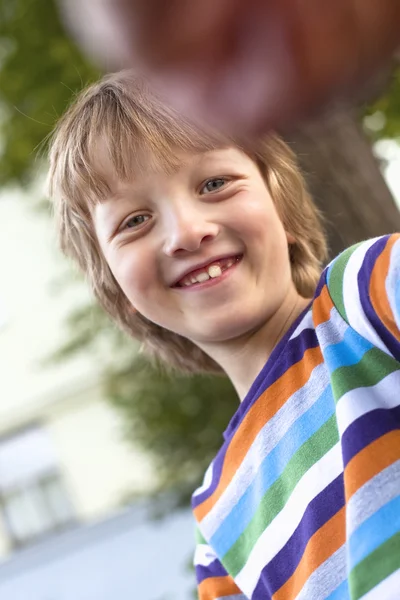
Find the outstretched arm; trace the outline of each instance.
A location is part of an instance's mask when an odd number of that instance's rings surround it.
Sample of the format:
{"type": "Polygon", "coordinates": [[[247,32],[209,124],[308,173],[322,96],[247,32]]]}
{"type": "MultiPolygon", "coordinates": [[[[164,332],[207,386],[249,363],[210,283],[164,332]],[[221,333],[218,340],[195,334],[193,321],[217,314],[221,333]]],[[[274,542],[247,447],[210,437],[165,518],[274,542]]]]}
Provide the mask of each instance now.
{"type": "Polygon", "coordinates": [[[400,43],[400,0],[251,0],[94,0],[60,0],[67,20],[85,47],[100,57],[107,69],[123,65],[136,68],[162,87],[170,100],[180,108],[234,134],[263,133],[271,126],[275,128],[322,108],[337,98],[352,99],[380,66],[388,61],[400,43]]]}

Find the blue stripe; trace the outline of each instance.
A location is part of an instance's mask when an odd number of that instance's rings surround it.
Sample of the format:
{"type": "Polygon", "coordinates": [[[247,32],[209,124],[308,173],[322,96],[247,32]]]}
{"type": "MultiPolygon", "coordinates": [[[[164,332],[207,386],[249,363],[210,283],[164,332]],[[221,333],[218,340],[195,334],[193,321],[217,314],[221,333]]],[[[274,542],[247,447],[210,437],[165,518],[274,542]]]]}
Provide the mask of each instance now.
{"type": "Polygon", "coordinates": [[[274,448],[265,458],[261,464],[252,482],[213,535],[209,544],[214,548],[218,555],[223,556],[237,540],[244,531],[251,521],[261,499],[272,485],[282,474],[293,456],[310,437],[315,434],[334,413],[335,409],[331,387],[328,385],[313,405],[300,417],[296,420],[274,448]]]}
{"type": "Polygon", "coordinates": [[[386,504],[360,525],[351,536],[348,543],[349,553],[349,568],[353,568],[370,554],[394,535],[400,531],[400,495],[386,504]]]}
{"type": "Polygon", "coordinates": [[[350,600],[350,596],[348,583],[347,579],[341,583],[325,600],[350,600]]]}
{"type": "Polygon", "coordinates": [[[333,373],[338,368],[351,366],[358,363],[363,358],[364,354],[373,348],[374,346],[350,327],[348,327],[341,342],[329,345],[323,352],[325,361],[331,373],[333,373]]]}

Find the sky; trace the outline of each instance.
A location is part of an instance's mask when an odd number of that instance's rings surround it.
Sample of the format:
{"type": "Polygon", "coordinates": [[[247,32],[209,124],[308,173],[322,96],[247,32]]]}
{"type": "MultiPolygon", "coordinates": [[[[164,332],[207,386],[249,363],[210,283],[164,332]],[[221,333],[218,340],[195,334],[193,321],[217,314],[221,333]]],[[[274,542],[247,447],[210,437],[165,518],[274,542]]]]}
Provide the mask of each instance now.
{"type": "Polygon", "coordinates": [[[378,155],[388,161],[387,165],[384,171],[384,175],[387,181],[389,187],[400,209],[400,145],[392,140],[384,140],[376,144],[376,151],[378,155]]]}

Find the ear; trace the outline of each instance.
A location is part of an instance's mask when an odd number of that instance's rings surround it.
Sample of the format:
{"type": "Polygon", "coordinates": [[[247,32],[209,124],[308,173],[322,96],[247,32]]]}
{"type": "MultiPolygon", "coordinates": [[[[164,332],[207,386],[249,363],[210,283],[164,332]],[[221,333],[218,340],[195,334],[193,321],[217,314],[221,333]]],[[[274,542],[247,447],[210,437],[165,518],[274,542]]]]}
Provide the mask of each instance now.
{"type": "Polygon", "coordinates": [[[284,232],[286,233],[286,237],[287,239],[288,245],[292,245],[296,243],[296,240],[293,235],[288,232],[284,232]]]}
{"type": "Polygon", "coordinates": [[[136,314],[138,312],[136,308],[130,303],[129,304],[128,310],[131,315],[136,314]]]}

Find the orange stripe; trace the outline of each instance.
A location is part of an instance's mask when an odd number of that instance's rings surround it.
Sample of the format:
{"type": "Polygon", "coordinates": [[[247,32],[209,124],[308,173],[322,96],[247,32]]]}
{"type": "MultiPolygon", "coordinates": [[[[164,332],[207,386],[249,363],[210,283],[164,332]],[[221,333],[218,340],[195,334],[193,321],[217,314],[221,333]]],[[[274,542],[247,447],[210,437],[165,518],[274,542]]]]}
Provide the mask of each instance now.
{"type": "Polygon", "coordinates": [[[330,319],[330,313],[334,305],[328,290],[327,285],[324,285],[318,298],[314,301],[312,311],[314,326],[316,327],[330,319]]]}
{"type": "Polygon", "coordinates": [[[338,550],[346,542],[345,525],[345,507],[343,507],[311,537],[308,543],[300,561],[295,571],[282,587],[273,595],[273,600],[291,600],[297,596],[312,573],[338,550]]]}
{"type": "Polygon", "coordinates": [[[369,293],[372,305],[375,311],[385,326],[392,334],[396,339],[400,340],[400,333],[395,320],[387,295],[385,288],[385,282],[389,271],[391,252],[394,245],[399,239],[399,235],[394,235],[389,238],[385,248],[376,261],[371,274],[369,289],[369,293]]]}
{"type": "Polygon", "coordinates": [[[218,598],[222,598],[225,596],[229,596],[242,593],[230,576],[224,576],[220,577],[214,577],[208,578],[202,581],[199,586],[198,589],[199,600],[215,600],[218,598]]]}
{"type": "Polygon", "coordinates": [[[198,522],[203,519],[216,503],[231,480],[260,430],[276,413],[280,409],[290,396],[303,386],[308,380],[311,372],[315,366],[323,362],[323,358],[320,347],[306,349],[302,359],[291,367],[259,397],[244,418],[233,438],[227,450],[219,482],[213,494],[197,507],[193,511],[198,522]]]}
{"type": "Polygon", "coordinates": [[[374,441],[352,458],[345,468],[344,476],[346,501],[350,499],[355,492],[376,475],[399,459],[400,459],[400,430],[396,430],[388,433],[374,441]]]}

